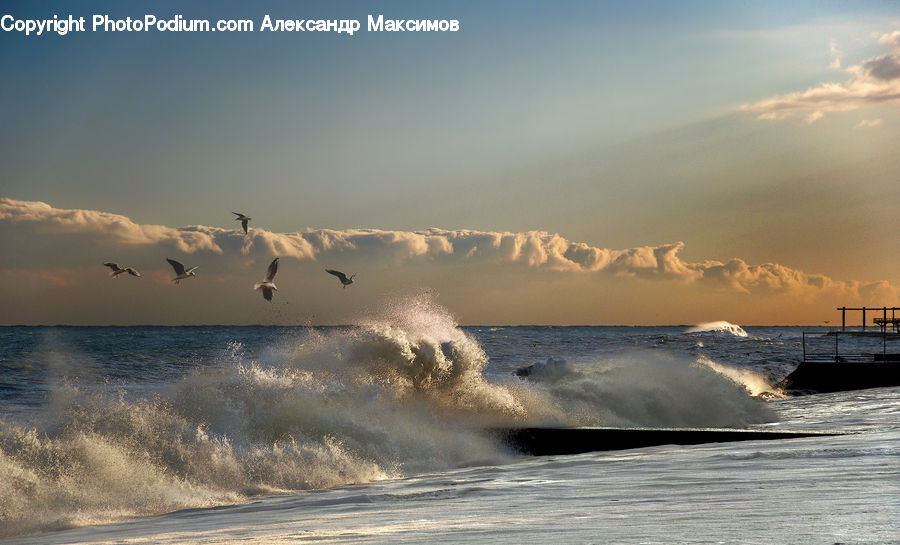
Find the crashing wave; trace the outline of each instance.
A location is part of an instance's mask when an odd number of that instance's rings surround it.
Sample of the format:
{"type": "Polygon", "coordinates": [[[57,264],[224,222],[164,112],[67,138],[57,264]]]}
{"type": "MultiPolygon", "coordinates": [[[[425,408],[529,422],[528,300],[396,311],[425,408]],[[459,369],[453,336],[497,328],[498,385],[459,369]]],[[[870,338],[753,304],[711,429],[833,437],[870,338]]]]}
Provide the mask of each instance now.
{"type": "Polygon", "coordinates": [[[139,398],[134,392],[87,391],[60,379],[34,427],[0,421],[0,537],[108,522],[180,509],[246,501],[250,496],[373,481],[482,463],[503,463],[512,455],[483,431],[488,427],[557,425],[726,426],[766,420],[768,412],[728,379],[683,360],[656,353],[601,360],[577,367],[555,358],[537,365],[531,381],[511,376],[489,378],[483,373],[489,359],[478,342],[458,326],[450,313],[425,296],[397,301],[351,328],[307,331],[300,337],[288,336],[251,359],[238,344],[230,345],[218,362],[139,398]]]}

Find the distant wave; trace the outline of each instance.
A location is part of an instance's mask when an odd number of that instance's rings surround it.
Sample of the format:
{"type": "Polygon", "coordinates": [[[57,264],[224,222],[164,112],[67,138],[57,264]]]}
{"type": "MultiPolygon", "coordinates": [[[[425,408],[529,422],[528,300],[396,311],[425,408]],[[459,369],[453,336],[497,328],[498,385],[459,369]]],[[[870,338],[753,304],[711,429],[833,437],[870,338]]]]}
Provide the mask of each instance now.
{"type": "Polygon", "coordinates": [[[703,323],[694,326],[686,330],[685,333],[725,333],[740,337],[747,337],[748,335],[746,331],[740,326],[726,321],[717,321],[713,322],[703,323]]]}

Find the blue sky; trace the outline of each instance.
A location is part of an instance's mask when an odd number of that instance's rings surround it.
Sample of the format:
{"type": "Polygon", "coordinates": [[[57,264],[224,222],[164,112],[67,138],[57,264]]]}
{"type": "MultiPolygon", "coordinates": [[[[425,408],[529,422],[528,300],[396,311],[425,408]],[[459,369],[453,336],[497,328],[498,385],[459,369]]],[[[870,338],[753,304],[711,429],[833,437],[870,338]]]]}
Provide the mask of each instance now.
{"type": "MultiPolygon", "coordinates": [[[[70,4],[8,2],[0,10],[20,18],[94,14],[199,18],[306,18],[365,18],[369,13],[401,18],[453,18],[461,22],[460,33],[359,33],[352,37],[329,33],[229,34],[91,33],[32,37],[0,32],[0,73],[7,76],[0,90],[0,198],[45,202],[57,209],[93,210],[123,215],[141,225],[230,227],[230,210],[247,211],[259,227],[284,234],[308,228],[416,231],[431,227],[499,232],[546,231],[593,247],[624,249],[684,242],[683,257],[692,263],[739,258],[751,264],[773,263],[842,280],[899,284],[897,242],[876,235],[897,199],[897,100],[841,99],[807,110],[784,98],[831,82],[850,88],[870,81],[848,70],[891,53],[890,33],[900,28],[900,8],[890,2],[693,2],[357,3],[274,3],[263,7],[241,3],[70,4]]],[[[443,293],[467,291],[447,281],[443,293]]]]}

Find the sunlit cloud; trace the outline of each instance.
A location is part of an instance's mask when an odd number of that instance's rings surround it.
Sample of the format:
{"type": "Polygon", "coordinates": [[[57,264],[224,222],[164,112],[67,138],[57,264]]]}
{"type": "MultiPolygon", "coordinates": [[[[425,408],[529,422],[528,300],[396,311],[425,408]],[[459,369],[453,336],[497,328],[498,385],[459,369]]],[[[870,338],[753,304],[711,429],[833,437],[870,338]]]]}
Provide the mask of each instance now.
{"type": "MultiPolygon", "coordinates": [[[[878,43],[888,46],[889,51],[885,54],[844,69],[850,76],[845,82],[826,82],[803,91],[779,95],[753,103],[740,106],[742,110],[753,113],[760,119],[784,119],[791,116],[801,116],[810,124],[822,118],[827,113],[854,110],[866,105],[886,103],[900,101],[900,30],[879,37],[878,43]]],[[[830,45],[832,60],[831,67],[836,68],[840,67],[841,55],[833,41],[830,45]]]]}
{"type": "MultiPolygon", "coordinates": [[[[0,226],[17,245],[26,245],[33,236],[71,250],[79,245],[108,246],[108,255],[115,255],[122,247],[147,248],[147,253],[175,248],[186,254],[208,253],[239,262],[251,254],[315,261],[350,256],[377,261],[405,262],[415,260],[432,262],[438,267],[443,260],[500,267],[516,265],[571,274],[604,274],[622,278],[671,281],[687,284],[698,283],[743,293],[785,293],[792,294],[829,293],[835,296],[856,298],[867,295],[894,298],[898,291],[887,282],[842,281],[773,263],[751,265],[742,260],[690,262],[679,257],[685,245],[681,242],[621,249],[599,248],[543,231],[509,232],[433,229],[417,231],[396,231],[373,229],[306,229],[291,233],[277,233],[256,227],[246,236],[239,230],[197,225],[179,228],[137,224],[125,216],[96,211],[57,209],[43,202],[21,201],[0,198],[0,226]]],[[[6,262],[9,268],[23,269],[14,254],[6,262]]],[[[59,283],[60,277],[55,275],[46,279],[59,283]]],[[[159,282],[167,282],[168,278],[160,275],[159,282]]]]}
{"type": "Polygon", "coordinates": [[[45,203],[32,201],[21,201],[4,198],[0,200],[0,222],[7,224],[12,228],[30,228],[36,230],[35,235],[73,234],[92,235],[110,241],[116,241],[127,244],[152,244],[164,242],[172,242],[180,252],[192,253],[199,250],[205,250],[221,253],[222,249],[215,241],[217,231],[226,231],[221,229],[209,228],[198,229],[188,228],[176,229],[158,225],[138,225],[125,216],[92,210],[56,209],[45,203]]]}

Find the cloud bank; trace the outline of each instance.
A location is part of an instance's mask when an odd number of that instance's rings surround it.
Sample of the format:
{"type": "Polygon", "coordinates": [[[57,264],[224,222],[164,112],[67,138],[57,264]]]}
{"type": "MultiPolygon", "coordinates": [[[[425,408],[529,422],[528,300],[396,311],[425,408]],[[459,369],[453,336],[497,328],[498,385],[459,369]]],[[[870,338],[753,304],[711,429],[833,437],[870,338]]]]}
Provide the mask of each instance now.
{"type": "MultiPolygon", "coordinates": [[[[64,237],[68,246],[109,245],[113,256],[117,246],[146,247],[148,252],[172,249],[188,254],[209,253],[240,258],[254,253],[309,261],[350,255],[370,260],[387,259],[399,262],[411,260],[429,260],[438,265],[445,260],[491,266],[516,265],[571,274],[604,274],[622,277],[665,280],[690,284],[699,283],[744,293],[776,292],[803,295],[827,292],[842,297],[896,298],[897,290],[887,282],[842,281],[773,263],[750,265],[738,257],[725,262],[714,260],[690,263],[679,256],[685,245],[681,242],[624,249],[599,248],[543,231],[509,232],[433,229],[414,231],[397,231],[374,229],[306,229],[291,233],[276,233],[254,226],[246,237],[240,230],[198,225],[177,228],[155,225],[141,225],[124,216],[100,211],[57,209],[45,203],[0,198],[0,226],[13,240],[21,234],[23,244],[36,237],[42,239],[64,237]]],[[[13,251],[4,268],[20,266],[13,251]]]]}
{"type": "MultiPolygon", "coordinates": [[[[866,105],[900,101],[900,30],[882,35],[878,42],[888,48],[887,53],[844,69],[851,77],[842,83],[824,83],[804,91],[779,95],[753,103],[740,106],[742,110],[753,113],[760,119],[782,119],[792,116],[801,116],[811,123],[823,117],[825,113],[854,110],[866,105]]],[[[840,67],[840,54],[832,41],[830,45],[832,60],[831,68],[840,67]]]]}

